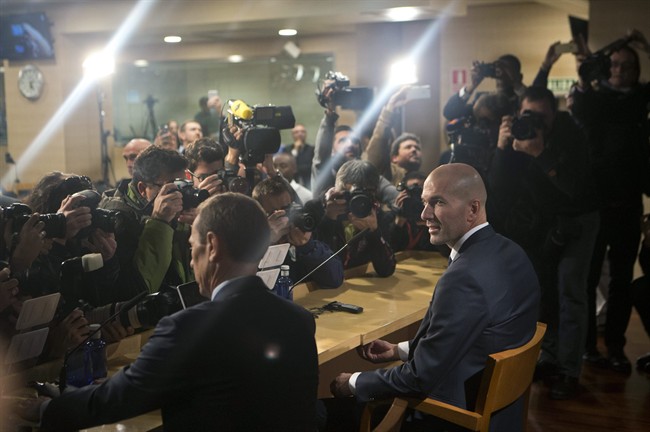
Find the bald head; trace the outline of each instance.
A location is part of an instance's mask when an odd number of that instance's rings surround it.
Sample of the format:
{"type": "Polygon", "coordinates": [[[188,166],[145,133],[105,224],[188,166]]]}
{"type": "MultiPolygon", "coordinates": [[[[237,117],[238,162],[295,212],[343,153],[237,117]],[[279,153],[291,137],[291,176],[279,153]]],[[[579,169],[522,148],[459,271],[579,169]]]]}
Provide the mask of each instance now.
{"type": "Polygon", "coordinates": [[[429,228],[431,244],[446,244],[450,247],[454,246],[462,236],[473,228],[487,222],[485,207],[487,196],[485,186],[478,172],[472,167],[466,164],[454,163],[440,166],[430,173],[424,185],[422,196],[425,206],[421,216],[429,228]]]}
{"type": "Polygon", "coordinates": [[[123,157],[126,163],[128,172],[131,178],[133,174],[133,167],[135,159],[139,153],[151,145],[151,142],[145,139],[135,138],[128,142],[123,149],[123,157]]]}

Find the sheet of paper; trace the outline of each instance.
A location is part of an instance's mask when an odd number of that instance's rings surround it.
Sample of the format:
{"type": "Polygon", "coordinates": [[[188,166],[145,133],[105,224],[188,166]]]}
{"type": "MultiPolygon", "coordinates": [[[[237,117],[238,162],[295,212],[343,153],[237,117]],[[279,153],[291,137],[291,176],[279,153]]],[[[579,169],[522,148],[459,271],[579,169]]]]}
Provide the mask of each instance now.
{"type": "Polygon", "coordinates": [[[260,261],[258,267],[259,269],[263,270],[268,268],[275,267],[282,265],[285,259],[290,246],[289,242],[284,244],[274,245],[270,246],[264,256],[260,261]]]}
{"type": "Polygon", "coordinates": [[[22,330],[46,324],[52,320],[56,311],[60,297],[60,292],[27,300],[23,304],[16,325],[16,330],[22,330]]]}
{"type": "Polygon", "coordinates": [[[273,289],[274,287],[280,272],[280,268],[275,268],[275,269],[259,271],[257,274],[264,282],[269,289],[273,289]]]}
{"type": "Polygon", "coordinates": [[[16,335],[12,339],[5,358],[5,364],[11,364],[39,356],[42,352],[49,332],[49,328],[43,328],[32,331],[16,335]]]}

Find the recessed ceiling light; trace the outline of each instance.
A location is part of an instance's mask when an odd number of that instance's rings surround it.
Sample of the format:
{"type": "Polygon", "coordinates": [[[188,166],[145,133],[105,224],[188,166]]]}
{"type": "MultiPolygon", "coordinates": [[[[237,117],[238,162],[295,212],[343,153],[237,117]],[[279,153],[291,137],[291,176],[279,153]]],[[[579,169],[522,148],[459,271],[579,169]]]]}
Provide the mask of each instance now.
{"type": "Polygon", "coordinates": [[[288,28],[286,29],[282,29],[278,31],[278,34],[282,36],[294,36],[297,34],[297,30],[288,28]]]}
{"type": "Polygon", "coordinates": [[[179,36],[165,36],[164,38],[164,42],[169,43],[177,43],[181,42],[182,38],[179,36]]]}
{"type": "Polygon", "coordinates": [[[145,59],[139,59],[134,61],[134,66],[143,68],[148,66],[149,64],[147,60],[145,59]]]}
{"type": "Polygon", "coordinates": [[[408,21],[414,19],[419,13],[418,9],[414,7],[398,7],[396,8],[391,8],[387,10],[387,14],[388,18],[394,21],[408,21]]]}
{"type": "Polygon", "coordinates": [[[234,63],[239,63],[243,61],[244,60],[243,56],[239,55],[231,55],[227,58],[229,62],[234,63]]]}

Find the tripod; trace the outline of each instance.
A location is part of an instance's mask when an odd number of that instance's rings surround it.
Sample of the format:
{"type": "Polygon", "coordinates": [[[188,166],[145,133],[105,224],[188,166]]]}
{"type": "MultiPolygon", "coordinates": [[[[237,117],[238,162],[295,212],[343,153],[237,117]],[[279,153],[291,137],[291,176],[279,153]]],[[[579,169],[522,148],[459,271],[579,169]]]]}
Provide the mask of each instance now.
{"type": "Polygon", "coordinates": [[[151,95],[147,95],[149,96],[143,101],[147,108],[148,114],[143,132],[143,136],[149,136],[147,135],[150,125],[152,132],[152,140],[155,139],[157,132],[157,124],[155,118],[154,109],[154,105],[159,101],[151,95]]]}
{"type": "Polygon", "coordinates": [[[108,153],[108,138],[110,135],[110,131],[105,130],[104,126],[105,112],[103,108],[104,94],[99,88],[97,92],[97,97],[99,112],[100,140],[101,158],[102,176],[102,180],[104,187],[108,187],[110,183],[109,174],[109,166],[114,179],[115,177],[111,160],[108,153]]]}

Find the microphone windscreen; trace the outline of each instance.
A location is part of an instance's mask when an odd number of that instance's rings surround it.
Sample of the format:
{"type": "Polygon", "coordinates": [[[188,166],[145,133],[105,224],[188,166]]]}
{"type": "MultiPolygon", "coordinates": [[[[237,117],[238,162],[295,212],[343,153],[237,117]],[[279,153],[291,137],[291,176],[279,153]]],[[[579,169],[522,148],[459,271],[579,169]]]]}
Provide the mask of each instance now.
{"type": "Polygon", "coordinates": [[[91,254],[86,254],[81,257],[82,261],[82,267],[84,272],[90,272],[98,269],[103,267],[103,259],[100,253],[93,253],[91,254]]]}

